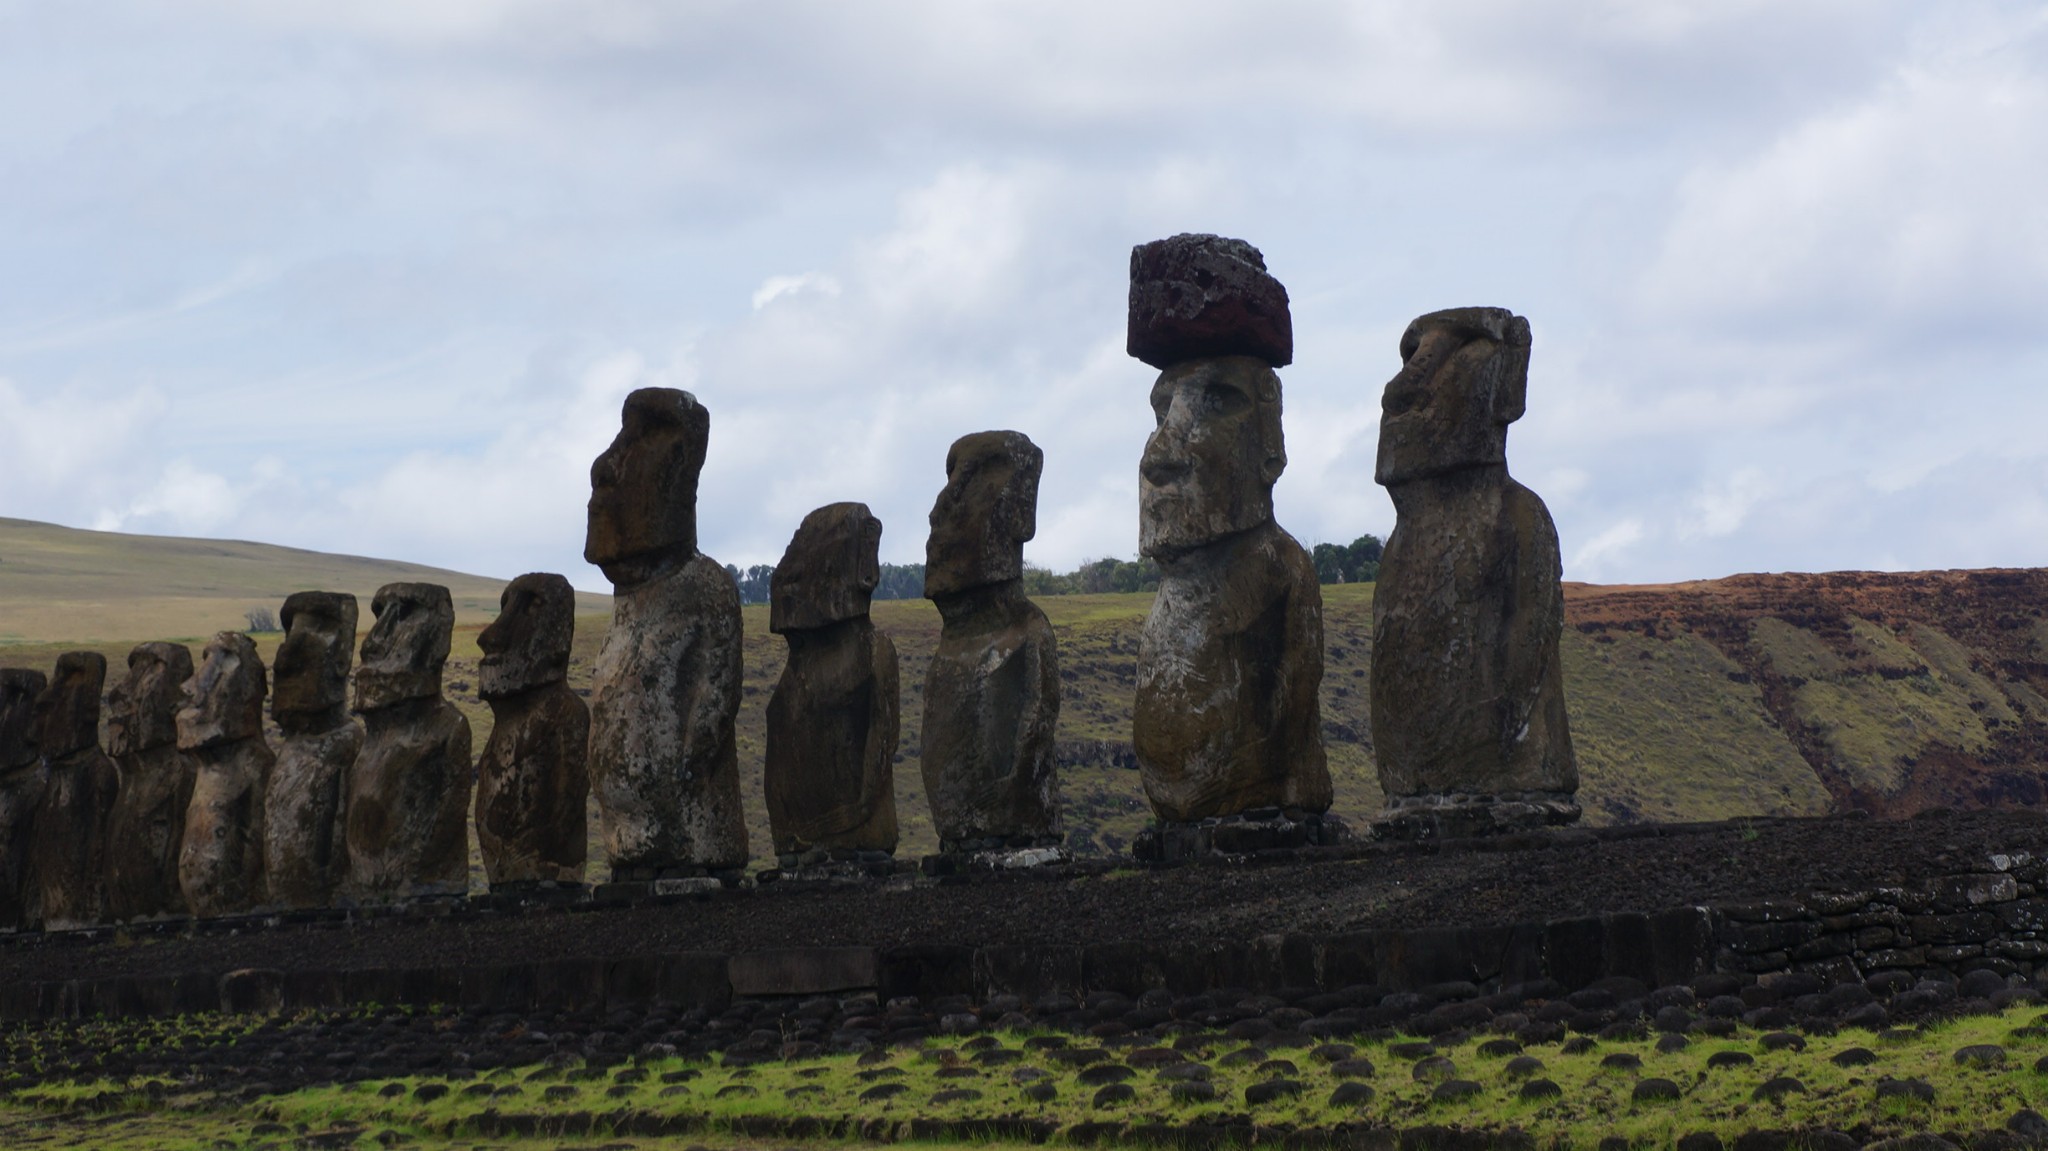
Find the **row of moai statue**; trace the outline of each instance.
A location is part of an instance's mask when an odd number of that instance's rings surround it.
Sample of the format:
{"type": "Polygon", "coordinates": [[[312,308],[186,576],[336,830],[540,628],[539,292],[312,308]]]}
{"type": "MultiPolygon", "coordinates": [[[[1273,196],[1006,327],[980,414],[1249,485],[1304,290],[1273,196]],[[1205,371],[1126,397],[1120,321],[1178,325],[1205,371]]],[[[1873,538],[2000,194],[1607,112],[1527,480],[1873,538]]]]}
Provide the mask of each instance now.
{"type": "MultiPolygon", "coordinates": [[[[246,635],[216,636],[197,667],[177,644],[142,644],[110,698],[107,752],[96,738],[103,659],[67,654],[46,686],[37,672],[0,673],[0,922],[69,925],[189,909],[198,915],[465,891],[469,725],[439,692],[454,616],[446,588],[397,583],[380,590],[354,682],[359,726],[344,709],[356,623],[354,597],[309,591],[287,600],[272,710],[284,742],[274,754],[262,735],[265,671],[246,635]]],[[[1140,550],[1161,566],[1161,587],[1140,636],[1132,743],[1157,826],[1138,850],[1156,857],[1337,839],[1321,724],[1322,601],[1311,557],[1274,519],[1272,491],[1286,464],[1278,369],[1293,360],[1288,294],[1249,243],[1184,234],[1133,250],[1127,349],[1159,372],[1150,392],[1156,423],[1140,462],[1140,550]]],[[[596,662],[589,707],[564,684],[574,623],[574,592],[560,575],[523,575],[505,590],[500,618],[482,633],[481,689],[496,722],[475,774],[477,835],[492,888],[583,880],[586,794],[594,794],[613,881],[735,880],[750,858],[736,751],[743,635],[738,590],[725,568],[696,549],[696,491],[709,440],[709,412],[687,391],[648,387],[625,399],[620,433],[592,466],[585,555],[614,585],[614,617],[596,662]]],[[[1527,321],[1499,308],[1428,313],[1403,333],[1400,371],[1385,388],[1376,476],[1397,506],[1375,593],[1371,701],[1374,752],[1388,807],[1372,819],[1376,836],[1484,834],[1576,820],[1577,769],[1564,709],[1558,647],[1563,615],[1558,537],[1542,500],[1507,476],[1505,429],[1524,412],[1530,339],[1527,321]]],[[[957,440],[929,522],[925,590],[944,622],[925,685],[921,769],[942,855],[1010,867],[1061,858],[1061,811],[1053,758],[1060,683],[1053,630],[1022,590],[1022,545],[1033,537],[1043,453],[1022,433],[992,430],[957,440]]],[[[897,652],[869,618],[882,525],[864,504],[837,502],[806,515],[772,576],[769,628],[788,642],[788,660],[768,703],[763,785],[778,864],[799,869],[887,858],[898,845],[892,766],[900,727],[897,652]]]]}
{"type": "Polygon", "coordinates": [[[499,618],[481,633],[480,692],[495,712],[492,735],[473,768],[469,722],[441,693],[455,616],[448,588],[422,583],[387,584],[372,600],[375,620],[353,674],[355,720],[347,706],[359,612],[354,595],[309,590],[288,597],[280,614],[286,633],[269,670],[248,635],[223,631],[206,645],[197,663],[181,643],[146,642],[131,651],[126,675],[105,694],[106,746],[99,737],[106,660],[94,651],[60,655],[53,673],[0,669],[0,928],[66,928],[188,914],[206,916],[463,894],[469,887],[468,822],[472,796],[485,869],[494,886],[580,881],[584,872],[587,709],[566,680],[575,595],[562,576],[523,575],[505,588],[499,618]],[[273,748],[262,721],[265,696],[282,739],[273,748]]]}

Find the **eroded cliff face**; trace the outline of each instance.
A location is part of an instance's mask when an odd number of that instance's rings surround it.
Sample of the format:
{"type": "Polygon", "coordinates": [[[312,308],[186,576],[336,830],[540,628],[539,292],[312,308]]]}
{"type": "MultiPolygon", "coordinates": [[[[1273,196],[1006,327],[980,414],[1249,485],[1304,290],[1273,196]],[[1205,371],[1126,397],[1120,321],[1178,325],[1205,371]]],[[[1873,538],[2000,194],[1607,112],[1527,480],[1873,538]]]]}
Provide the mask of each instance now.
{"type": "Polygon", "coordinates": [[[1729,802],[1756,810],[1811,811],[1824,802],[1894,818],[1937,806],[1962,808],[2041,803],[2048,797],[2048,568],[1905,573],[1842,572],[1751,575],[1662,586],[1567,586],[1567,694],[1574,706],[1600,713],[1587,727],[1602,734],[1582,795],[1605,821],[1701,817],[1729,802]]]}

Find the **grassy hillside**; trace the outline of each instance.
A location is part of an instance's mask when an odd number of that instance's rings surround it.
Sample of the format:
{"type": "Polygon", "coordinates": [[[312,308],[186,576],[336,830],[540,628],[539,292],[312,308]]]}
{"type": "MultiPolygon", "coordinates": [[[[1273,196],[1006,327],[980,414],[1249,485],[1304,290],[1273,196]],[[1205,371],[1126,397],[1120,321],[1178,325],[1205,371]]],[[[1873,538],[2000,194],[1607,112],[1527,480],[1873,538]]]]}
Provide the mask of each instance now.
{"type": "MultiPolygon", "coordinates": [[[[1899,815],[1927,806],[2041,801],[2048,764],[2048,571],[1750,576],[1652,588],[1569,585],[1563,653],[1568,705],[1582,768],[1581,798],[1593,823],[1712,819],[1765,814],[1817,814],[1843,804],[1899,815]]],[[[111,535],[0,520],[0,665],[48,668],[62,649],[96,647],[118,668],[132,643],[164,637],[195,642],[302,587],[350,589],[366,602],[377,585],[397,578],[444,582],[456,592],[459,621],[446,692],[470,716],[479,748],[490,730],[490,711],[476,696],[476,634],[495,613],[498,581],[409,565],[248,544],[111,535]]],[[[1138,633],[1152,596],[1115,594],[1041,599],[1060,639],[1062,784],[1074,846],[1084,853],[1121,853],[1150,818],[1128,746],[1138,633]]],[[[1358,821],[1379,808],[1367,690],[1371,655],[1371,584],[1325,587],[1324,725],[1339,814],[1358,821]]],[[[902,738],[895,770],[904,855],[936,848],[919,769],[922,685],[940,620],[926,600],[877,602],[873,618],[895,640],[901,660],[902,738]]],[[[745,695],[739,722],[745,800],[757,859],[769,844],[760,778],[767,699],[782,669],[785,643],[768,632],[765,605],[745,608],[745,695]]],[[[570,681],[584,690],[608,620],[606,597],[583,597],[570,681]]],[[[267,660],[280,637],[257,637],[267,660]]]]}

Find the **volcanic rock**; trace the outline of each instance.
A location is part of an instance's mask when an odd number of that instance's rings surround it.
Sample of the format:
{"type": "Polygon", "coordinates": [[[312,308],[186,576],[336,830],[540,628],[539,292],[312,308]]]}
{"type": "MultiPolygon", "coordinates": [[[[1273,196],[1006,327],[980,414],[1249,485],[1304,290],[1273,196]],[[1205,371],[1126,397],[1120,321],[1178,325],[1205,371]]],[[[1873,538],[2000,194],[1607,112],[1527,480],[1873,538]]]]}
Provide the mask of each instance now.
{"type": "Polygon", "coordinates": [[[441,696],[441,672],[450,650],[454,617],[452,597],[444,585],[394,582],[379,589],[371,605],[376,621],[361,648],[361,665],[355,675],[355,710],[363,716],[366,732],[363,746],[348,777],[345,843],[349,869],[345,890],[358,901],[386,901],[424,895],[460,895],[468,889],[468,810],[472,783],[470,726],[464,715],[441,696]]]}
{"type": "Polygon", "coordinates": [[[930,514],[924,591],[937,605],[944,624],[925,682],[921,769],[942,851],[962,851],[979,839],[1056,841],[1062,827],[1054,744],[1060,701],[1056,639],[1045,615],[1022,590],[1022,545],[1035,535],[1035,507],[1044,454],[1022,433],[994,430],[961,437],[947,453],[947,481],[930,514]]]}
{"type": "Polygon", "coordinates": [[[589,789],[586,759],[590,726],[589,708],[565,683],[574,629],[575,592],[564,577],[547,572],[519,576],[502,592],[500,616],[477,637],[484,655],[480,668],[480,693],[493,709],[494,726],[479,761],[475,810],[478,842],[491,885],[547,881],[582,883],[587,850],[586,801],[589,789]]]}
{"type": "Polygon", "coordinates": [[[1291,314],[1286,289],[1267,272],[1261,251],[1241,240],[1206,234],[1183,234],[1135,246],[1131,256],[1127,354],[1159,369],[1188,360],[1222,356],[1251,355],[1276,368],[1292,360],[1291,314]]]}
{"type": "Polygon", "coordinates": [[[898,842],[892,764],[899,733],[898,659],[893,643],[868,619],[870,596],[879,579],[878,546],[883,526],[862,503],[838,503],[817,509],[804,518],[776,569],[771,585],[770,629],[787,640],[790,655],[768,703],[763,784],[776,852],[784,855],[839,848],[893,852],[898,842]]]}
{"type": "Polygon", "coordinates": [[[34,815],[41,801],[47,778],[34,737],[33,712],[35,700],[47,686],[47,677],[39,671],[0,668],[0,931],[34,926],[39,920],[39,897],[29,873],[30,848],[34,815]]]}
{"type": "Polygon", "coordinates": [[[1506,427],[1524,413],[1530,343],[1528,321],[1499,308],[1469,308],[1430,313],[1411,323],[1401,341],[1403,367],[1385,388],[1376,480],[1390,491],[1399,517],[1381,560],[1375,599],[1371,689],[1375,758],[1390,808],[1381,827],[1395,835],[1469,834],[1576,820],[1577,764],[1567,723],[1558,650],[1564,614],[1558,537],[1543,501],[1509,477],[1505,460],[1506,427]]]}
{"type": "Polygon", "coordinates": [[[184,685],[185,703],[177,715],[178,747],[197,761],[193,794],[186,813],[179,859],[179,881],[190,911],[198,916],[216,916],[250,911],[265,900],[263,864],[265,797],[275,758],[263,735],[262,707],[267,691],[267,675],[252,639],[238,632],[217,633],[203,650],[198,670],[184,685]]]}
{"type": "Polygon", "coordinates": [[[77,928],[100,922],[105,914],[106,831],[119,783],[117,770],[99,746],[99,717],[106,659],[97,652],[71,652],[60,655],[49,683],[34,703],[33,730],[46,775],[46,785],[33,821],[29,868],[38,878],[41,918],[45,930],[77,928]]]}
{"type": "Polygon", "coordinates": [[[286,634],[275,658],[271,712],[283,734],[265,803],[265,873],[271,902],[284,907],[309,908],[328,905],[348,876],[345,812],[349,775],[365,741],[365,729],[347,713],[347,695],[358,621],[357,599],[346,593],[307,591],[288,596],[280,615],[286,634]]]}
{"type": "Polygon", "coordinates": [[[614,617],[594,669],[588,771],[600,810],[601,834],[616,878],[675,870],[739,868],[747,862],[747,835],[741,807],[735,724],[741,695],[742,629],[738,590],[728,572],[696,548],[696,489],[708,442],[709,413],[689,392],[648,387],[631,393],[624,403],[621,432],[592,465],[585,559],[600,566],[615,587],[614,617]]]}
{"type": "Polygon", "coordinates": [[[183,686],[195,671],[189,649],[180,644],[156,642],[137,645],[128,655],[127,674],[107,695],[107,749],[119,774],[118,790],[109,819],[106,850],[108,917],[115,921],[186,913],[187,907],[177,872],[186,815],[196,778],[196,764],[177,747],[177,714],[183,703],[183,686]]]}

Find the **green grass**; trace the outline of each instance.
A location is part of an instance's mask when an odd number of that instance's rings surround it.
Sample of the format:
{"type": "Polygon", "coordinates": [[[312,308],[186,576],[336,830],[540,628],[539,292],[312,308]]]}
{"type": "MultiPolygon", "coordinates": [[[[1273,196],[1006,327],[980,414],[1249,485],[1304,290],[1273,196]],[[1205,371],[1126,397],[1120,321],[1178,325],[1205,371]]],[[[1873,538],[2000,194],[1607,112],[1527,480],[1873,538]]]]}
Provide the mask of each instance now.
{"type": "MultiPolygon", "coordinates": [[[[1483,1130],[1522,1129],[1543,1145],[1590,1146],[1601,1136],[1620,1135],[1637,1147],[1671,1147],[1683,1133],[1711,1130],[1726,1142],[1751,1129],[1814,1128],[1861,1131],[1871,1138],[1914,1131],[1965,1132],[1998,1127],[2017,1109],[2042,1107],[2048,1081],[2033,1065],[2048,1049],[2030,1017],[2011,1012],[1943,1023],[1894,1041],[1859,1032],[1804,1039],[1804,1050],[1767,1051],[1750,1030],[1726,1039],[1697,1039],[1684,1052],[1659,1053],[1651,1039],[1600,1042],[1589,1051],[1567,1054],[1555,1043],[1527,1049],[1562,1092],[1555,1100],[1526,1101],[1504,1054],[1480,1054],[1484,1036],[1437,1048],[1479,1092],[1449,1103],[1433,1098],[1437,1079],[1418,1079],[1386,1042],[1360,1042],[1349,1055],[1372,1063],[1373,1098],[1358,1106],[1332,1106],[1329,1095],[1344,1079],[1312,1049],[1280,1049],[1234,1063],[1244,1045],[1215,1034],[1186,1055],[1209,1065],[1216,1101],[1178,1104],[1154,1067],[1135,1067],[1132,1101],[1099,1107],[1082,1071],[1029,1046],[1032,1034],[1004,1033],[991,1038],[1021,1061],[978,1067],[976,1042],[953,1039],[868,1057],[828,1056],[742,1067],[661,1057],[601,1071],[531,1065],[455,1080],[427,1075],[304,1089],[247,1102],[165,1081],[49,1083],[0,1100],[0,1142],[28,1147],[19,1135],[38,1130],[76,1139],[47,1146],[195,1146],[267,1123],[293,1133],[356,1129],[366,1138],[386,1130],[427,1145],[472,1140],[481,1113],[559,1116],[627,1111],[700,1118],[707,1145],[719,1145],[750,1117],[802,1115],[834,1120],[1036,1118],[1063,1128],[1098,1121],[1324,1127],[1345,1123],[1400,1128],[1432,1124],[1483,1130]],[[1306,1088],[1300,1096],[1258,1106],[1246,1103],[1245,1088],[1275,1078],[1293,1079],[1306,1088]],[[1911,1078],[1933,1087],[1932,1102],[1878,1098],[1880,1081],[1911,1078]],[[2008,1054],[2002,1067],[1958,1065],[1955,1051],[1976,1044],[2001,1044],[2008,1054]],[[1682,1096],[1671,1102],[1634,1102],[1635,1083],[1652,1076],[1675,1082],[1682,1096]],[[1774,1101],[1756,1098],[1757,1087],[1780,1075],[1798,1079],[1805,1089],[1774,1101]],[[1017,1072],[1027,1067],[1057,1091],[1049,1102],[1027,1098],[1017,1072]],[[1839,1067],[1832,1057],[1857,1046],[1875,1053],[1873,1066],[1839,1067]],[[1750,1065],[1710,1069],[1709,1058],[1726,1050],[1750,1054],[1750,1065]],[[907,1088],[891,1099],[861,1099],[862,1092],[884,1082],[907,1088]],[[1641,1067],[1617,1070],[1602,1061],[1616,1054],[1635,1056],[1641,1067]],[[979,1098],[935,1103],[939,1091],[971,1089],[979,1098]],[[415,1092],[428,1082],[447,1085],[447,1095],[424,1101],[415,1092]],[[1293,1062],[1294,1071],[1260,1069],[1268,1058],[1293,1062]]],[[[250,1023],[193,1016],[184,1026],[218,1038],[250,1023]]],[[[1129,1059],[1132,1052],[1110,1050],[1106,1060],[1129,1059]]]]}

